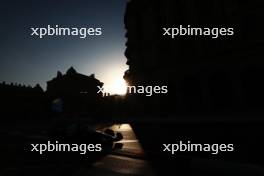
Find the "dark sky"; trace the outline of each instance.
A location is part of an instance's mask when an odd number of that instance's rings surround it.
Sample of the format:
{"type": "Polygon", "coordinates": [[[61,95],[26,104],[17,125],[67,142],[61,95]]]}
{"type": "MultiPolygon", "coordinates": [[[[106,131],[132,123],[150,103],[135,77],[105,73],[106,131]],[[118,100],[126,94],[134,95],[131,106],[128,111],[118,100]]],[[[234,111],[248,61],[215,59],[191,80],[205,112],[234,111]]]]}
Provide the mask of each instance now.
{"type": "Polygon", "coordinates": [[[96,77],[106,84],[110,84],[113,80],[122,78],[124,72],[127,68],[124,54],[126,37],[124,37],[125,31],[123,22],[126,0],[36,0],[8,0],[1,1],[0,10],[0,16],[1,24],[0,33],[1,37],[0,44],[1,49],[0,56],[0,81],[13,82],[24,84],[29,84],[33,86],[39,82],[44,89],[46,88],[46,82],[55,76],[59,69],[63,74],[70,66],[74,66],[78,72],[89,75],[95,73],[96,77]],[[81,39],[77,37],[51,37],[40,39],[31,36],[31,27],[45,27],[48,25],[59,25],[63,27],[101,27],[103,32],[103,36],[89,36],[85,39],[81,39]]]}

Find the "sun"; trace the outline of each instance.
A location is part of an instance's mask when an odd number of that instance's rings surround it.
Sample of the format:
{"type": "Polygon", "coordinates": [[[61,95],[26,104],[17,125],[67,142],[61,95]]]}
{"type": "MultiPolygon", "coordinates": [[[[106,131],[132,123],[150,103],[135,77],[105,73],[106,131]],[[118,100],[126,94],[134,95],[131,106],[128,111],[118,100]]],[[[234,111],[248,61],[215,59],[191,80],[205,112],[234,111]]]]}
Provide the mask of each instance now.
{"type": "Polygon", "coordinates": [[[124,79],[120,78],[122,79],[118,79],[114,80],[113,84],[111,90],[112,88],[112,94],[117,94],[122,95],[126,94],[127,89],[127,85],[124,79]]]}
{"type": "Polygon", "coordinates": [[[125,95],[127,90],[127,84],[123,78],[119,78],[115,79],[109,83],[104,86],[105,90],[112,95],[125,95]]]}

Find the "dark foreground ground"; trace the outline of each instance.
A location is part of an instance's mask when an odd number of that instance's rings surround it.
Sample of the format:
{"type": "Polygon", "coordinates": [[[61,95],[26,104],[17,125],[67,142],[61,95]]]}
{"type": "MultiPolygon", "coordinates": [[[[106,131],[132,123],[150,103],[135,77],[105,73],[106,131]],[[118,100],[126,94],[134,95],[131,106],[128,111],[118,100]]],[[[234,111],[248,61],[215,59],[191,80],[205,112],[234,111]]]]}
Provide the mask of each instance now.
{"type": "Polygon", "coordinates": [[[103,130],[106,128],[111,128],[122,133],[125,138],[119,142],[123,144],[123,148],[106,152],[99,155],[90,154],[85,156],[66,154],[49,154],[45,155],[33,154],[29,152],[30,148],[29,143],[35,140],[42,138],[42,134],[52,126],[53,121],[29,121],[25,122],[19,121],[15,122],[3,122],[1,125],[0,135],[1,139],[0,154],[1,158],[0,175],[6,176],[31,175],[89,175],[111,176],[114,175],[149,175],[264,175],[263,149],[264,149],[263,143],[264,135],[263,130],[264,124],[260,117],[239,118],[221,118],[214,117],[214,121],[209,117],[200,118],[188,117],[171,118],[167,117],[166,119],[158,118],[143,118],[139,120],[126,120],[114,119],[115,123],[111,122],[97,124],[86,121],[80,123],[89,123],[94,129],[103,130]],[[226,144],[233,143],[235,151],[231,152],[220,152],[216,155],[206,152],[178,152],[173,155],[167,152],[163,152],[163,144],[172,144],[177,143],[180,141],[190,141],[193,143],[226,144]]]}
{"type": "Polygon", "coordinates": [[[264,175],[264,163],[263,159],[264,155],[264,145],[263,140],[264,135],[263,130],[264,124],[260,117],[255,117],[248,118],[244,117],[239,119],[238,117],[213,117],[202,117],[198,120],[193,117],[183,117],[176,120],[171,119],[156,121],[155,120],[147,122],[135,123],[132,126],[138,138],[148,157],[148,159],[158,175],[169,175],[173,173],[180,175],[264,175]],[[212,154],[209,152],[176,152],[174,155],[168,152],[162,152],[164,148],[162,144],[176,144],[180,141],[186,142],[189,141],[195,144],[234,144],[234,152],[220,152],[217,154],[212,154]]]}

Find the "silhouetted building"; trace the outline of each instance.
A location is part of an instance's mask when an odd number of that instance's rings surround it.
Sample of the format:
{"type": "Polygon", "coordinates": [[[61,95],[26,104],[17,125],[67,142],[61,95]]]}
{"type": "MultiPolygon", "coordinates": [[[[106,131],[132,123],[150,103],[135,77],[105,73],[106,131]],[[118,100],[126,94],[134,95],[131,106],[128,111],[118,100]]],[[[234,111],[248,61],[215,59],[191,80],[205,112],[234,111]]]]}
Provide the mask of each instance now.
{"type": "Polygon", "coordinates": [[[154,1],[150,0],[132,0],[127,3],[127,7],[125,17],[125,24],[127,31],[127,48],[125,53],[129,70],[125,73],[124,77],[130,85],[168,85],[169,92],[167,96],[157,96],[147,97],[136,95],[130,95],[130,98],[139,103],[132,103],[137,104],[143,112],[152,111],[179,113],[218,113],[238,113],[262,111],[263,101],[264,97],[262,79],[264,75],[262,56],[263,56],[264,36],[260,22],[263,18],[263,2],[245,2],[232,0],[230,1],[208,1],[158,0],[154,1]],[[190,25],[194,27],[205,27],[214,28],[229,27],[234,28],[234,36],[224,36],[214,39],[209,37],[187,36],[178,36],[173,39],[168,36],[164,36],[163,28],[170,28],[177,27],[180,25],[190,25]]]}
{"type": "Polygon", "coordinates": [[[0,98],[1,96],[0,103],[0,109],[1,113],[15,114],[19,114],[20,116],[15,116],[18,118],[23,114],[31,115],[37,113],[44,112],[45,110],[45,98],[43,89],[41,88],[39,84],[38,84],[34,87],[22,85],[21,84],[13,83],[8,84],[4,82],[0,84],[0,98]]]}
{"type": "Polygon", "coordinates": [[[76,112],[92,112],[97,108],[100,103],[102,96],[101,92],[97,93],[99,89],[98,86],[100,87],[104,86],[102,82],[95,78],[94,74],[87,76],[79,73],[72,67],[67,70],[66,74],[62,74],[61,72],[58,72],[56,77],[51,80],[47,82],[47,94],[52,102],[56,102],[57,103],[61,101],[60,106],[62,106],[63,111],[76,112]]]}

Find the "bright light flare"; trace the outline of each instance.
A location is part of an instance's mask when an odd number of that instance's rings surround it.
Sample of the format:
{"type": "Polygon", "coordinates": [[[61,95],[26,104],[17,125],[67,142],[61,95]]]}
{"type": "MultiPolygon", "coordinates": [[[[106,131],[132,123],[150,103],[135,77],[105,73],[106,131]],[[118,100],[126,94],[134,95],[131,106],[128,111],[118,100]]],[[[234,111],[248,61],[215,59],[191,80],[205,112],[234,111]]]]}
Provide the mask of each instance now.
{"type": "Polygon", "coordinates": [[[124,79],[120,78],[121,79],[117,79],[110,83],[104,86],[104,89],[112,95],[116,94],[119,95],[125,95],[127,90],[127,84],[124,79]]]}

